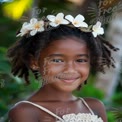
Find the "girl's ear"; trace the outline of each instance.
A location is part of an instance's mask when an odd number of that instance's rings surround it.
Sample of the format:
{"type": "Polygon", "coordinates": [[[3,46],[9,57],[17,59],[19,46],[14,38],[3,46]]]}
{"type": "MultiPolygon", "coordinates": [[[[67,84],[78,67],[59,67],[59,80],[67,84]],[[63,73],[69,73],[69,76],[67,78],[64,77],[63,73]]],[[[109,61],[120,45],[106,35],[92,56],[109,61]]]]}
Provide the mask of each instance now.
{"type": "Polygon", "coordinates": [[[29,65],[31,69],[37,71],[35,70],[39,70],[39,67],[37,59],[34,58],[34,56],[30,55],[30,60],[29,65]]]}

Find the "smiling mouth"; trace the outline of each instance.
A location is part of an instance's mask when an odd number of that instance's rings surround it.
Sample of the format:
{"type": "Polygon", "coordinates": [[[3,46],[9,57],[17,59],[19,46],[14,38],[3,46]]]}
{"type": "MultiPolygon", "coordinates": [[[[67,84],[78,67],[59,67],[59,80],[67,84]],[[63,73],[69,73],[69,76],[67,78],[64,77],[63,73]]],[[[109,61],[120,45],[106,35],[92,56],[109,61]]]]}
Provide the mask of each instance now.
{"type": "Polygon", "coordinates": [[[80,78],[79,77],[75,78],[57,78],[63,82],[68,83],[72,83],[76,81],[76,80],[80,78]]]}

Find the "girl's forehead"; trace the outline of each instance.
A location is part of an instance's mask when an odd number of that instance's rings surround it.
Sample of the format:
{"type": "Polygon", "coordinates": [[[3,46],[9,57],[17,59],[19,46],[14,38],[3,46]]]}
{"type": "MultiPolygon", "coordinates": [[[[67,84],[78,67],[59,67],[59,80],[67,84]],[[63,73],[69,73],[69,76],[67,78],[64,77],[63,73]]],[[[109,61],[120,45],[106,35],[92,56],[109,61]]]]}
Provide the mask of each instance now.
{"type": "Polygon", "coordinates": [[[44,51],[43,49],[41,53],[45,54],[44,55],[56,53],[59,54],[57,53],[61,54],[59,53],[65,54],[69,54],[67,55],[74,54],[83,54],[81,53],[87,54],[88,52],[87,43],[86,45],[85,41],[82,40],[77,38],[62,38],[64,39],[56,40],[55,40],[48,45],[46,49],[45,47],[44,51]]]}
{"type": "Polygon", "coordinates": [[[78,46],[80,47],[86,45],[86,42],[82,39],[80,39],[75,37],[72,37],[68,38],[64,38],[52,41],[50,44],[50,45],[47,46],[54,46],[59,47],[63,46],[64,47],[70,45],[73,47],[75,46],[79,47],[78,46]]]}

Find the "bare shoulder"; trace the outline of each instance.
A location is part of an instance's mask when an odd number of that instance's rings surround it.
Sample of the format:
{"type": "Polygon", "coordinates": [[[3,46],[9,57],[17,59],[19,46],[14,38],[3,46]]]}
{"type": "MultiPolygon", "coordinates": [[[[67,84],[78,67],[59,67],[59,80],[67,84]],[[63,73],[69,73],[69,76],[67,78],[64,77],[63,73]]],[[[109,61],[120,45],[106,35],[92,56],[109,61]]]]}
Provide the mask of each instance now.
{"type": "Polygon", "coordinates": [[[104,108],[104,106],[103,102],[95,98],[84,98],[84,100],[90,105],[88,106],[93,106],[97,109],[98,106],[104,108]]]}
{"type": "Polygon", "coordinates": [[[35,120],[35,115],[37,117],[38,113],[38,110],[34,107],[31,105],[30,104],[21,102],[22,103],[17,103],[14,107],[13,106],[9,112],[9,114],[8,114],[10,122],[36,122],[36,120],[37,118],[35,120]]]}
{"type": "Polygon", "coordinates": [[[95,114],[96,114],[103,119],[104,122],[107,122],[106,112],[105,107],[102,101],[99,100],[95,98],[84,98],[84,99],[89,106],[95,114]]]}

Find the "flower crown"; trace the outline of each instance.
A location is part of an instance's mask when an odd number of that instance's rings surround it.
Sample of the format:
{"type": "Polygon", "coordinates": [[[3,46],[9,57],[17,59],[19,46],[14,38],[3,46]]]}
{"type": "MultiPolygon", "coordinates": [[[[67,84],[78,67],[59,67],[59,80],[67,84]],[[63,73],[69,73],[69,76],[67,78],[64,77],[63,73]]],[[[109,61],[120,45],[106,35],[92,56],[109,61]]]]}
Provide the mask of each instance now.
{"type": "Polygon", "coordinates": [[[20,32],[16,35],[18,36],[16,37],[21,36],[21,37],[27,34],[30,34],[30,36],[34,36],[37,32],[41,32],[45,31],[50,27],[56,27],[60,25],[66,25],[78,28],[82,31],[87,32],[92,32],[93,36],[96,37],[98,36],[96,35],[100,35],[104,34],[104,30],[101,26],[101,22],[99,20],[95,25],[87,26],[89,25],[85,22],[84,21],[85,19],[83,15],[79,14],[74,18],[74,17],[70,15],[66,15],[65,18],[63,13],[58,13],[56,16],[52,15],[46,15],[48,16],[44,19],[39,20],[39,22],[36,18],[32,18],[28,24],[28,22],[24,22],[21,29],[20,28],[20,32]]]}

